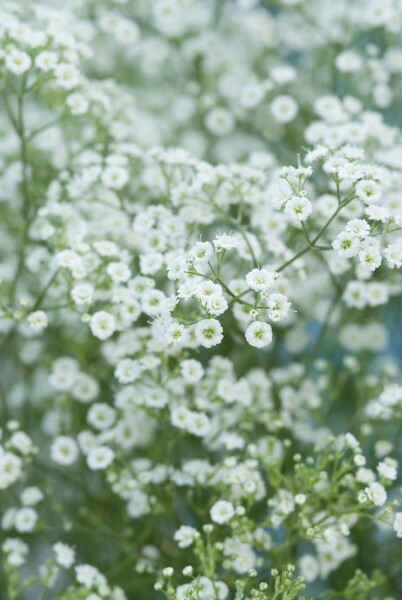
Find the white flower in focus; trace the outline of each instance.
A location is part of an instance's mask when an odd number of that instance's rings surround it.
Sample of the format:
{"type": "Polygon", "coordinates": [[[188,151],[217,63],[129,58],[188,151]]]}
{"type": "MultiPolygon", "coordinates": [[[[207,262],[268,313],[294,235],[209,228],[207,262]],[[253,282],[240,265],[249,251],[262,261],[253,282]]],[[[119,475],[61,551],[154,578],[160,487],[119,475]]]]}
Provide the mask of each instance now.
{"type": "Polygon", "coordinates": [[[229,250],[237,248],[239,245],[239,240],[230,234],[218,234],[213,241],[213,244],[216,250],[229,250]]]}
{"type": "Polygon", "coordinates": [[[293,196],[285,203],[284,213],[290,217],[298,221],[305,221],[310,215],[312,211],[312,204],[306,197],[302,196],[293,196]]]}
{"type": "Polygon", "coordinates": [[[223,329],[219,321],[215,319],[205,319],[198,322],[195,327],[195,336],[198,343],[206,348],[210,348],[218,344],[222,341],[223,337],[223,329]]]}
{"type": "Polygon", "coordinates": [[[359,181],[356,185],[356,194],[365,204],[369,205],[374,204],[379,201],[381,197],[381,193],[380,189],[378,185],[374,180],[364,179],[359,181]]]}
{"type": "Polygon", "coordinates": [[[380,252],[376,248],[368,247],[359,251],[358,256],[361,263],[364,267],[371,271],[375,270],[381,265],[382,259],[380,252]]]}
{"type": "Polygon", "coordinates": [[[165,333],[165,336],[168,343],[175,344],[181,344],[185,342],[187,337],[187,330],[185,326],[179,323],[171,323],[168,327],[165,333]]]}
{"type": "Polygon", "coordinates": [[[254,291],[258,292],[263,291],[267,291],[271,287],[272,287],[275,281],[278,277],[277,273],[269,271],[266,269],[259,269],[255,268],[246,275],[246,281],[249,287],[254,291]]]}
{"type": "Polygon", "coordinates": [[[262,348],[270,344],[272,340],[272,329],[270,325],[264,322],[255,321],[250,324],[246,330],[245,335],[247,342],[252,346],[258,348],[262,348]]]}
{"type": "Polygon", "coordinates": [[[351,258],[357,255],[360,247],[360,242],[359,238],[353,232],[349,231],[343,231],[338,234],[335,240],[333,241],[332,246],[339,256],[343,258],[351,258]]]}
{"type": "Polygon", "coordinates": [[[267,312],[268,318],[275,322],[281,321],[288,315],[290,308],[291,304],[288,300],[287,297],[279,293],[269,295],[267,302],[267,312]]]}

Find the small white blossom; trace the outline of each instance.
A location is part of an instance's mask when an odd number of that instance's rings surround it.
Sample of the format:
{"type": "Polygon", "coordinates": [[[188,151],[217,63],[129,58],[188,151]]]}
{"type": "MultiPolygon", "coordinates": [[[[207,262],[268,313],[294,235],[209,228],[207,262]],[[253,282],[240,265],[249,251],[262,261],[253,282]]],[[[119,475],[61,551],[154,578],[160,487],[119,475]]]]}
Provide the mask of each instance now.
{"type": "Polygon", "coordinates": [[[235,514],[235,510],[232,503],[225,500],[219,500],[211,507],[210,511],[210,515],[213,522],[220,524],[228,523],[232,518],[235,514]]]}
{"type": "Polygon", "coordinates": [[[116,327],[115,323],[115,319],[113,315],[105,311],[100,311],[93,314],[90,321],[90,327],[93,335],[101,340],[104,340],[110,337],[114,332],[116,327]]]}
{"type": "Polygon", "coordinates": [[[268,346],[272,341],[272,329],[270,325],[264,322],[255,321],[249,325],[245,333],[246,341],[252,346],[258,348],[262,348],[268,346]]]}

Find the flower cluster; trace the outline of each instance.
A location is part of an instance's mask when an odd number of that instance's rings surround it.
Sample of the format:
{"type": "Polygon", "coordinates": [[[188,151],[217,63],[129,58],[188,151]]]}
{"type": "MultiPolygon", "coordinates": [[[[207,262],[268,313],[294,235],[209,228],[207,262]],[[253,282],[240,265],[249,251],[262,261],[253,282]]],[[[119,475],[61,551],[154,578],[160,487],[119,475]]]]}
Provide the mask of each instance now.
{"type": "Polygon", "coordinates": [[[402,418],[401,346],[402,260],[402,131],[395,115],[400,111],[402,6],[399,0],[278,0],[109,0],[29,4],[15,0],[0,8],[0,203],[2,214],[0,225],[0,533],[2,586],[8,598],[51,597],[60,600],[154,600],[277,600],[341,598],[345,600],[397,600],[401,584],[402,503],[400,470],[402,418]]]}

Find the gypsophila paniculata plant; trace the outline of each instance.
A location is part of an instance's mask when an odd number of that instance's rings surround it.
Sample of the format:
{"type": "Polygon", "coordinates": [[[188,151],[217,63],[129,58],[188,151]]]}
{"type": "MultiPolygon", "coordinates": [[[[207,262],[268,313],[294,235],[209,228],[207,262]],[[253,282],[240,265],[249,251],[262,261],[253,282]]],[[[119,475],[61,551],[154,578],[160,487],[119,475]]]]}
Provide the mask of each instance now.
{"type": "Polygon", "coordinates": [[[402,45],[402,1],[395,0],[3,0],[0,13],[0,600],[399,600],[402,593],[402,502],[400,468],[402,444],[402,45]]]}

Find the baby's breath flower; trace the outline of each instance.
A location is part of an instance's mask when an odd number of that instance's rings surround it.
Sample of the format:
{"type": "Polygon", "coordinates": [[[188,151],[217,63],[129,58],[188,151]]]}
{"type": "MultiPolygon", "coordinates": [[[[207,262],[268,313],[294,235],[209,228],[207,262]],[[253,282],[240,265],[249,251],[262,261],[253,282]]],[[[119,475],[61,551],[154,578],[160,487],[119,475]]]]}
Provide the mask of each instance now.
{"type": "Polygon", "coordinates": [[[270,325],[264,322],[255,321],[249,325],[245,333],[246,341],[252,346],[258,348],[262,348],[268,345],[272,342],[272,329],[270,325]]]}

